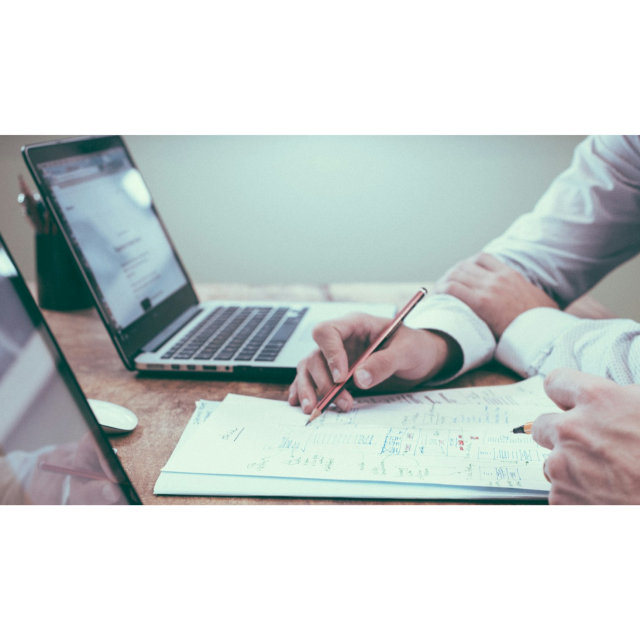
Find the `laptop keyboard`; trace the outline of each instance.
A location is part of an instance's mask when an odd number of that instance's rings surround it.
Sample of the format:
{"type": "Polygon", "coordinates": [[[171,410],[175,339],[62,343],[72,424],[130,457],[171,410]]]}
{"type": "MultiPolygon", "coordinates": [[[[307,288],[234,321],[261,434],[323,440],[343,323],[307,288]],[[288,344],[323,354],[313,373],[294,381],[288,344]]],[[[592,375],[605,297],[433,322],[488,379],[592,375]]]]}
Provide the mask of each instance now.
{"type": "Polygon", "coordinates": [[[220,306],[216,308],[160,357],[164,359],[191,360],[224,360],[268,362],[274,361],[308,310],[308,308],[292,311],[287,307],[240,307],[236,306],[224,307],[220,306]]]}

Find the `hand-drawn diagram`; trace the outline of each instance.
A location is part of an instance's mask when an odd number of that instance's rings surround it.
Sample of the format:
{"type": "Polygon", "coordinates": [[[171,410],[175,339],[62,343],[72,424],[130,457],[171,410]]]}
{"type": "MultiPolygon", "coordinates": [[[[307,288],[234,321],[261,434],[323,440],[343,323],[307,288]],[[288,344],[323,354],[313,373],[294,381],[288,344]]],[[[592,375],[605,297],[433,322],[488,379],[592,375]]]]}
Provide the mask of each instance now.
{"type": "Polygon", "coordinates": [[[559,410],[545,396],[541,386],[527,382],[503,387],[450,390],[362,399],[348,415],[329,410],[308,427],[304,427],[299,410],[281,402],[230,395],[194,436],[189,447],[173,456],[166,470],[179,472],[181,468],[196,473],[267,476],[362,481],[376,481],[519,488],[547,490],[549,486],[542,472],[542,465],[549,452],[536,444],[530,436],[511,434],[513,427],[533,419],[542,413],[559,410]]]}

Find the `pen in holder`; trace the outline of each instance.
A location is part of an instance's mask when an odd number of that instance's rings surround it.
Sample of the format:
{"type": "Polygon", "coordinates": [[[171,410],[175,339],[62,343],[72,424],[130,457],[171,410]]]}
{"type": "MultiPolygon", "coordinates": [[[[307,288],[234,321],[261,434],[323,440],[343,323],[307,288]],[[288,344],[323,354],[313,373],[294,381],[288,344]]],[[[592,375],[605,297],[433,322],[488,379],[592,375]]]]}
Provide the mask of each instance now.
{"type": "Polygon", "coordinates": [[[70,311],[85,309],[92,307],[93,303],[92,297],[64,238],[60,232],[52,233],[36,233],[36,256],[37,290],[39,306],[45,310],[70,311]]]}
{"type": "Polygon", "coordinates": [[[21,191],[17,201],[23,205],[25,214],[35,229],[35,247],[38,303],[42,309],[61,311],[73,311],[91,308],[94,301],[64,238],[38,194],[32,194],[21,175],[19,179],[21,191]]]}

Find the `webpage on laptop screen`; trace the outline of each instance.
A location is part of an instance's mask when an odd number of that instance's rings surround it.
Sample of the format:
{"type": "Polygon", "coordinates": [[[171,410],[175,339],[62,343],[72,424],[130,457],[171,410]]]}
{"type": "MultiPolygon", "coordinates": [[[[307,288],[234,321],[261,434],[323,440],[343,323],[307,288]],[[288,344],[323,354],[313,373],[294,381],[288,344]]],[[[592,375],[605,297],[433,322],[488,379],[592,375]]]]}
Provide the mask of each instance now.
{"type": "Polygon", "coordinates": [[[116,148],[100,152],[41,164],[39,168],[67,223],[67,229],[80,251],[85,267],[91,271],[98,286],[104,307],[116,329],[121,331],[188,283],[162,227],[152,208],[150,194],[140,174],[131,164],[124,150],[116,148]]]}

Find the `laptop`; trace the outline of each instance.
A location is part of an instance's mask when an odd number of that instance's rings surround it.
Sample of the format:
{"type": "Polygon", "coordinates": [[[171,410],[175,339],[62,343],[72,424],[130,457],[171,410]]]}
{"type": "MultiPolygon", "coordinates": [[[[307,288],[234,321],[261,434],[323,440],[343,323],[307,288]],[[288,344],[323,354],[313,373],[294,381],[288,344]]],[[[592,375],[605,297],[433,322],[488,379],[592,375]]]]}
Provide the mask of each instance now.
{"type": "Polygon", "coordinates": [[[272,375],[279,371],[292,374],[300,360],[316,348],[311,333],[315,324],[353,312],[363,312],[391,318],[396,310],[393,305],[357,303],[312,303],[260,301],[199,302],[189,277],[160,218],[147,188],[121,136],[100,136],[65,140],[26,146],[22,150],[25,161],[46,204],[64,235],[92,294],[101,317],[125,366],[130,370],[174,372],[272,375]]]}
{"type": "Polygon", "coordinates": [[[140,499],[97,422],[70,368],[45,322],[0,236],[0,504],[141,504],[140,499]]]}

